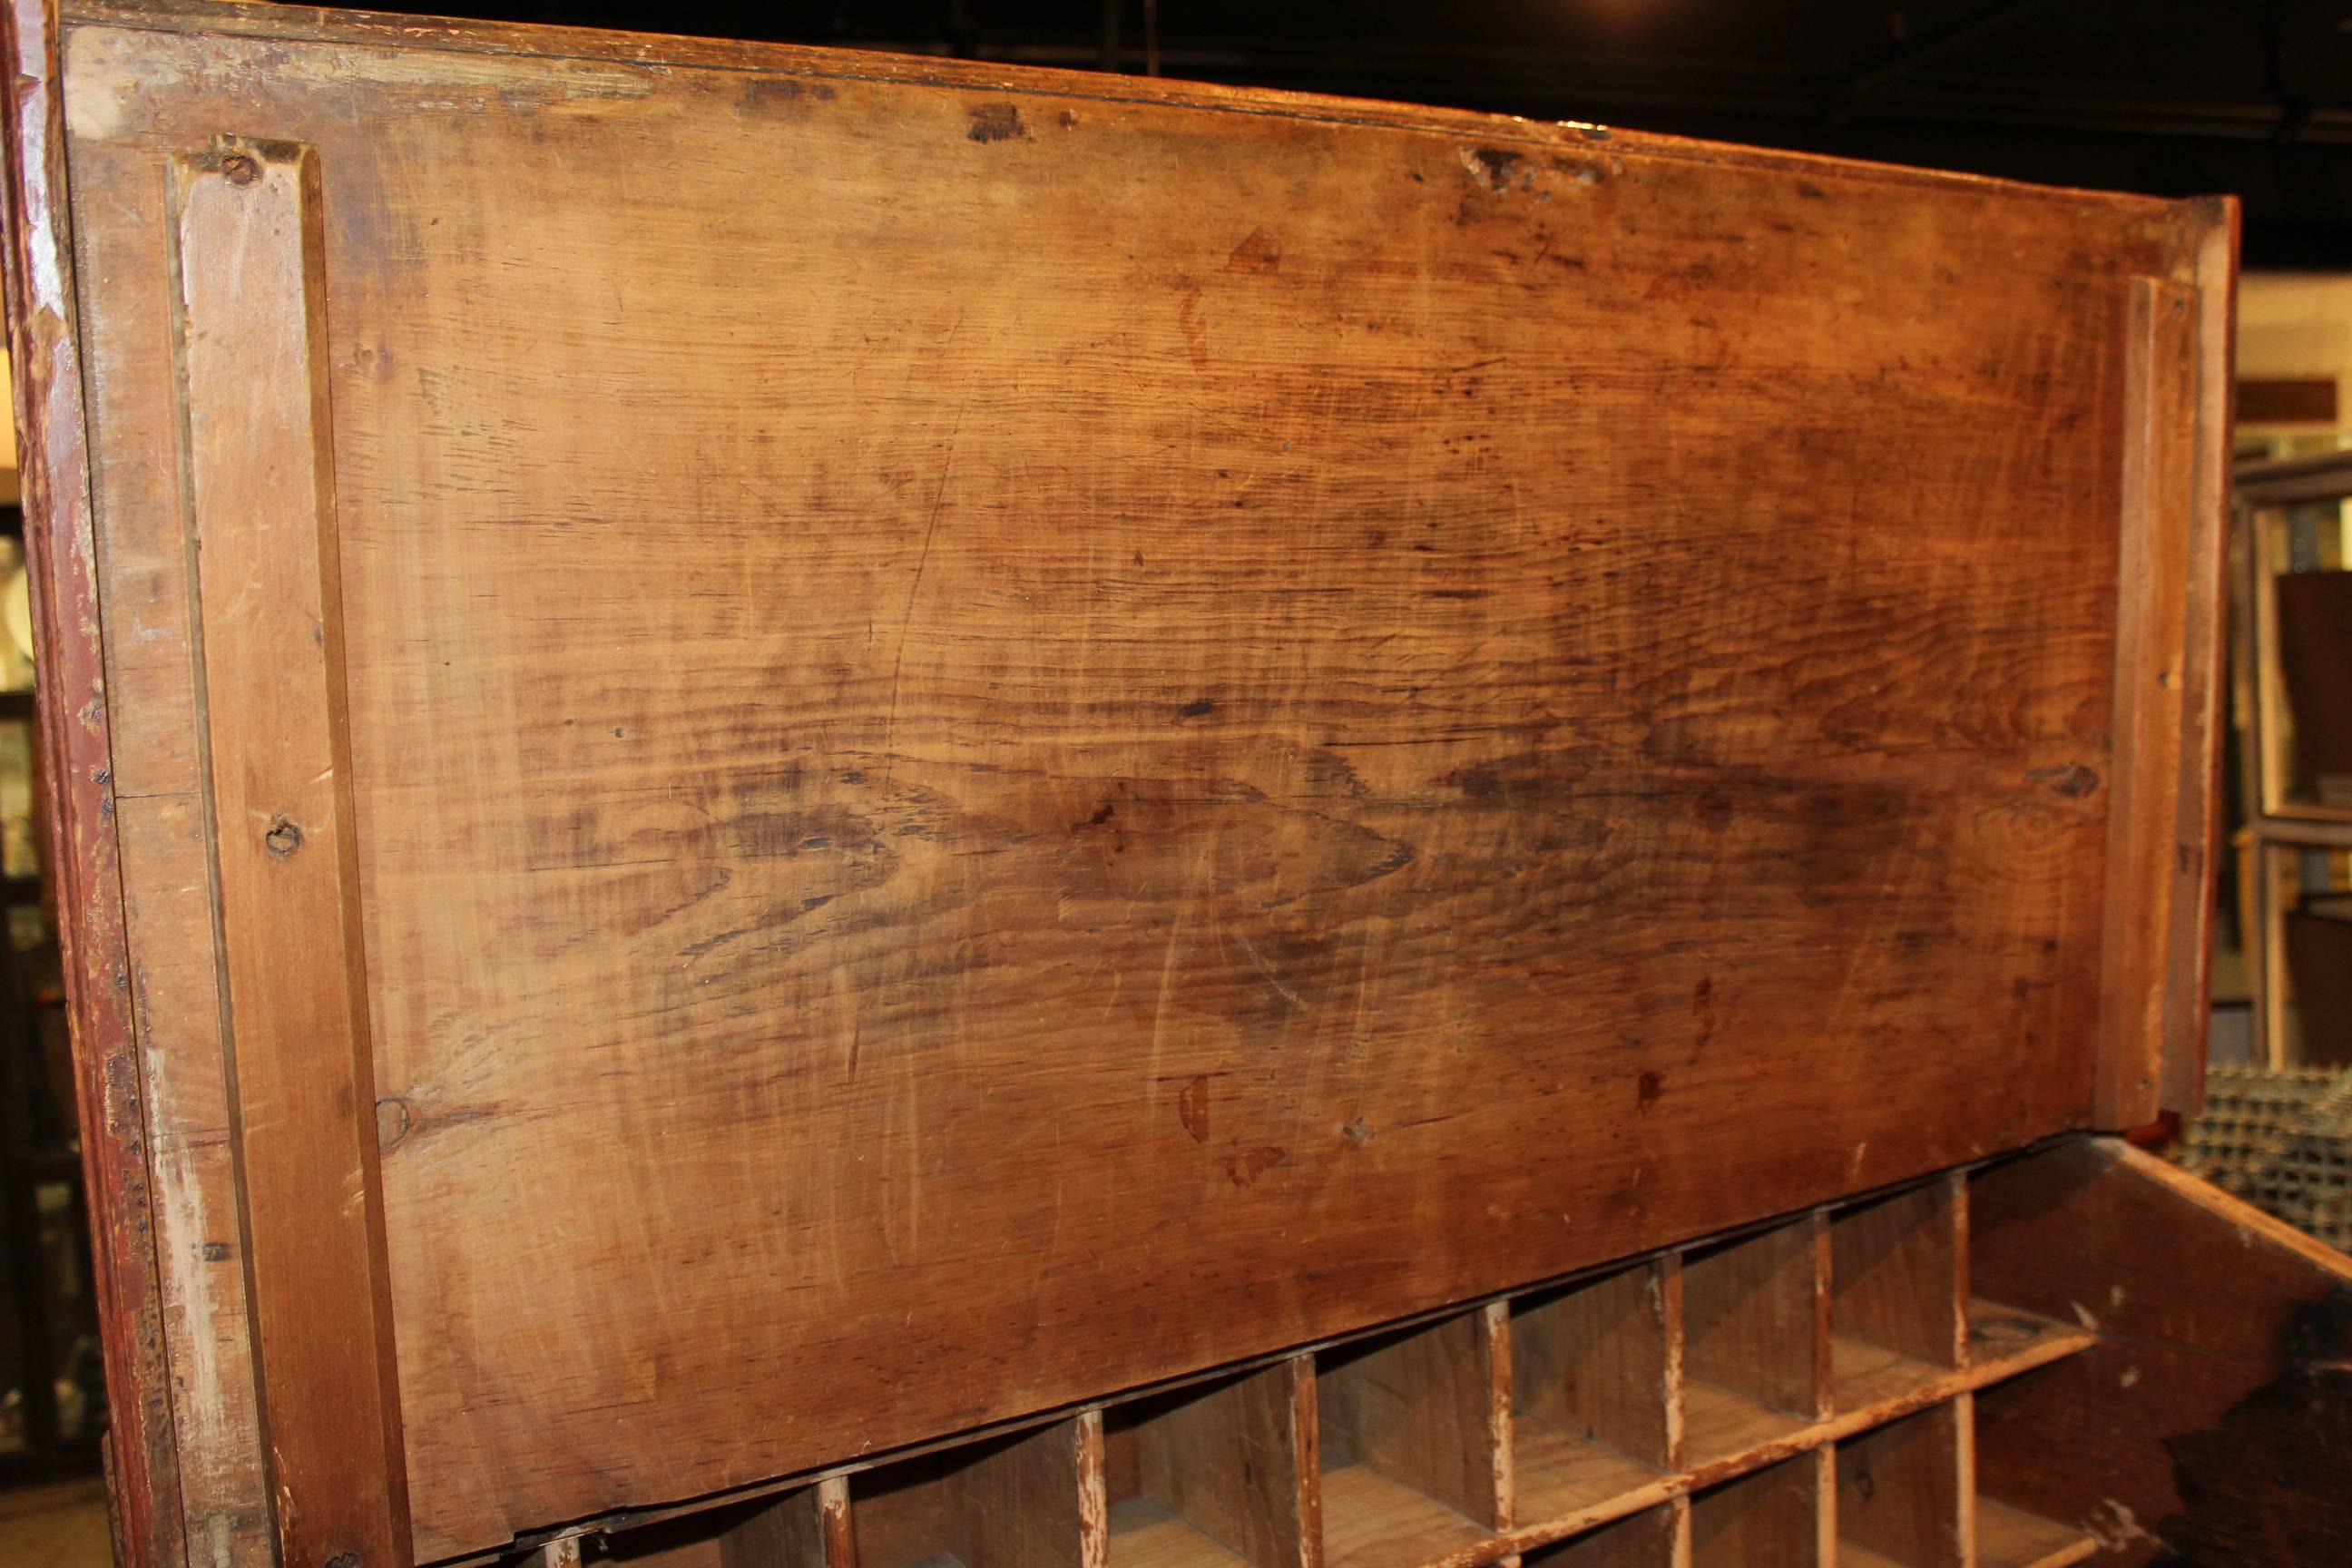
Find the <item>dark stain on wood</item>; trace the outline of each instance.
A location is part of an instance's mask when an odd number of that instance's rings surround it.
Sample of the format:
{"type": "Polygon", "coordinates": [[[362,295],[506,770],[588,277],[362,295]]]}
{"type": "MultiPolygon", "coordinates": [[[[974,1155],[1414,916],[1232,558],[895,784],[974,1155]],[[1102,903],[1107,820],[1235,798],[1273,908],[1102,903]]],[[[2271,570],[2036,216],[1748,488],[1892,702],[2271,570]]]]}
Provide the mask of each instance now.
{"type": "Polygon", "coordinates": [[[2169,1568],[2232,1568],[2256,1562],[2273,1568],[2339,1568],[2352,1536],[2352,1510],[2347,1510],[2347,1482],[2352,1479],[2352,1287],[2297,1309],[2288,1320],[2279,1348],[2284,1373],[2231,1406],[2218,1425],[2165,1439],[2183,1510],[2162,1518],[2153,1531],[2164,1546],[2154,1561],[2169,1568]]]}
{"type": "Polygon", "coordinates": [[[1210,1080],[1207,1075],[1196,1075],[1179,1094],[1177,1106],[1180,1121],[1196,1143],[1206,1143],[1211,1134],[1209,1099],[1210,1080]]]}
{"type": "Polygon", "coordinates": [[[970,127],[967,133],[969,140],[984,144],[1014,139],[1028,139],[1030,134],[1014,103],[1005,101],[974,105],[969,110],[970,127]]]}

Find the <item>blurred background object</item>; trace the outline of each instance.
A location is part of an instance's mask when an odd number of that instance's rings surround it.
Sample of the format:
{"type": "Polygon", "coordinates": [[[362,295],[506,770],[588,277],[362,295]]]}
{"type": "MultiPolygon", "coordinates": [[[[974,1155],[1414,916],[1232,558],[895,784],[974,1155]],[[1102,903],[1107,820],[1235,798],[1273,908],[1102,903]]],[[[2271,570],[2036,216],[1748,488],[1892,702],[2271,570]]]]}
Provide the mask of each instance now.
{"type": "MultiPolygon", "coordinates": [[[[2235,550],[2238,575],[2233,700],[2242,809],[2231,837],[2249,1025],[2241,1060],[2267,1068],[2352,1066],[2352,454],[2336,449],[2342,432],[2331,429],[2311,442],[2311,454],[2242,464],[2239,469],[2235,550]]],[[[2241,447],[2265,442],[2295,450],[2293,437],[2241,428],[2241,447]]]]}
{"type": "Polygon", "coordinates": [[[34,646],[12,420],[0,438],[0,910],[6,919],[0,946],[0,1563],[96,1568],[110,1556],[98,1472],[106,1412],[74,1089],[52,895],[44,875],[46,846],[34,702],[34,646]]]}

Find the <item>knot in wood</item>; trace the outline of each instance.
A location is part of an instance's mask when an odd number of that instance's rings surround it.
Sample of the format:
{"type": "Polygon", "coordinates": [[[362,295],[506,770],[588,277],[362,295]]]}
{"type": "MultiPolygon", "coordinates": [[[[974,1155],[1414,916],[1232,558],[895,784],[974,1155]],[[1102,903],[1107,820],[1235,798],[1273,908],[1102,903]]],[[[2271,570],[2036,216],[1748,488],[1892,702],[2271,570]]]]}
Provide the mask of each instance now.
{"type": "Polygon", "coordinates": [[[273,857],[281,859],[289,858],[302,847],[303,837],[298,826],[282,816],[275,818],[264,837],[265,847],[273,857]]]}

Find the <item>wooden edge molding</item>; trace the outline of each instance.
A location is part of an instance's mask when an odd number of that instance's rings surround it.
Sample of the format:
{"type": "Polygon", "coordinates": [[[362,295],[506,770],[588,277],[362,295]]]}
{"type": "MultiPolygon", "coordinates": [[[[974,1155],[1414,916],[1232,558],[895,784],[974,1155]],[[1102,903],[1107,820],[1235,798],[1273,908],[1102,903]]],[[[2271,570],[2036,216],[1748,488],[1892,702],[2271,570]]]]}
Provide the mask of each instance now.
{"type": "Polygon", "coordinates": [[[171,237],[176,349],[185,424],[185,500],[192,626],[230,1101],[253,1344],[281,1568],[407,1568],[413,1561],[382,1205],[346,708],[318,158],[306,146],[219,137],[208,149],[173,159],[171,237]]]}
{"type": "Polygon", "coordinates": [[[1809,178],[1996,192],[2009,197],[2089,202],[2156,213],[2175,203],[2129,193],[2051,186],[1990,176],[1570,121],[1540,121],[1484,111],[1034,65],[948,59],[933,56],[552,25],[404,16],[251,0],[65,0],[68,24],[307,42],[653,67],[750,72],[1270,116],[1304,121],[1397,129],[1471,138],[1495,144],[1584,150],[1789,173],[1809,178]]]}
{"type": "Polygon", "coordinates": [[[91,1231],[94,1285],[111,1411],[106,1466],[119,1562],[126,1568],[163,1568],[185,1558],[146,1135],[144,1083],[138,1050],[113,808],[110,726],[106,700],[80,344],[67,196],[58,20],[50,0],[9,0],[0,43],[12,91],[5,122],[7,323],[22,479],[27,571],[36,627],[39,751],[50,824],[47,853],[58,889],[58,922],[91,1231]]]}
{"type": "Polygon", "coordinates": [[[2193,624],[2198,615],[2218,613],[2218,584],[2200,592],[2186,581],[2196,534],[2196,464],[2198,289],[2144,275],[2127,282],[2116,642],[2099,1005],[2092,1103],[2093,1126],[2123,1131],[2153,1122],[2160,1110],[2168,1036],[2188,1010],[2170,1006],[2175,935],[2183,923],[2204,930],[2197,909],[2209,877],[2203,843],[2182,843],[2183,815],[2194,808],[2201,826],[2204,789],[2183,787],[2190,767],[2200,767],[2210,727],[2193,719],[2189,686],[2209,684],[2200,663],[2207,646],[2193,624]]]}
{"type": "Polygon", "coordinates": [[[2091,1155],[2231,1225],[2242,1245],[2274,1248],[2290,1255],[2343,1288],[2352,1289],[2352,1258],[2165,1159],[2118,1140],[2100,1139],[2089,1142],[2091,1155]]]}
{"type": "Polygon", "coordinates": [[[2240,242],[2240,208],[2233,197],[2195,203],[2197,373],[2193,485],[2189,543],[2186,675],[2176,851],[2177,900],[2169,943],[2158,1110],[2189,1117],[2201,1110],[2210,1015],[2213,929],[2219,877],[2212,852],[2221,841],[2227,718],[2235,338],[2235,293],[2240,242]]]}
{"type": "Polygon", "coordinates": [[[1475,1320],[1486,1383],[1486,1429],[1483,1435],[1489,1468],[1487,1479],[1492,1504],[1491,1527],[1507,1531],[1513,1523],[1517,1508],[1516,1459],[1513,1424],[1513,1370],[1509,1301],[1498,1300],[1478,1308],[1475,1320]]]}

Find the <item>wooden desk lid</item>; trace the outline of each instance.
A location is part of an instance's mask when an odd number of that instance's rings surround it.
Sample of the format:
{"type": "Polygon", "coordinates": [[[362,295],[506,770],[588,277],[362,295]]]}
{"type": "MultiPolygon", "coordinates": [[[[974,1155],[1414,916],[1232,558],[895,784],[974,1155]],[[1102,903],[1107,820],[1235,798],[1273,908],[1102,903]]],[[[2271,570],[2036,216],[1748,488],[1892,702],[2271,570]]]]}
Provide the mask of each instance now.
{"type": "Polygon", "coordinates": [[[310,1395],[273,1367],[342,1368],[369,1436],[312,1464],[373,1469],[387,1550],[447,1559],[560,1522],[701,1495],[1418,1311],[2192,1097],[2196,998],[2159,984],[2167,952],[2201,942],[2231,213],[1455,113],[813,51],[181,4],[75,6],[53,33],[19,21],[18,201],[62,202],[37,132],[60,131],[72,202],[18,237],[79,293],[48,382],[70,373],[88,469],[49,414],[48,502],[90,572],[97,622],[54,629],[106,682],[94,716],[110,783],[74,773],[66,810],[119,857],[122,914],[77,960],[138,974],[139,1023],[85,1016],[84,1051],[143,1075],[154,1258],[110,1262],[187,1394],[181,1436],[129,1461],[174,1471],[187,1517],[252,1528],[253,1344],[275,1430],[310,1395]]]}

